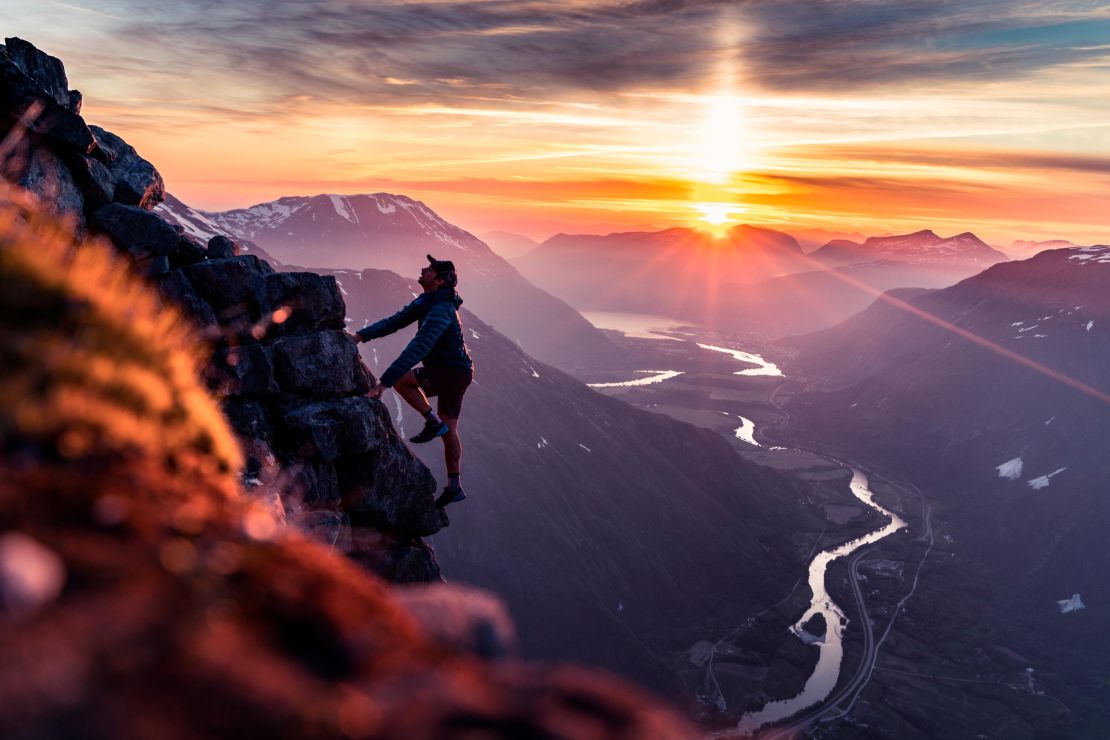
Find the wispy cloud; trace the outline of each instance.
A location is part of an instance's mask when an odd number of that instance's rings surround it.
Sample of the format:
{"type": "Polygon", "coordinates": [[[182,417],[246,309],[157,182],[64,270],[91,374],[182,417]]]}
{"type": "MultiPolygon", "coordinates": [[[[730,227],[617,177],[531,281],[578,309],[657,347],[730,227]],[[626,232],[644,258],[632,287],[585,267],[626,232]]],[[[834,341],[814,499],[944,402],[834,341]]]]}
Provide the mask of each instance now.
{"type": "Polygon", "coordinates": [[[173,189],[205,206],[313,190],[313,183],[346,192],[379,189],[384,182],[431,192],[471,209],[512,207],[516,212],[590,209],[592,219],[607,207],[639,222],[689,211],[688,200],[742,199],[753,219],[810,215],[875,224],[883,213],[909,219],[973,218],[1021,228],[1021,219],[1035,213],[1042,223],[1071,224],[1088,235],[1104,209],[1094,204],[1107,195],[1110,99],[1097,93],[1110,87],[1110,7],[1100,0],[480,0],[236,0],[189,0],[171,4],[121,0],[14,0],[6,29],[65,59],[72,83],[84,91],[90,118],[126,136],[159,165],[173,189]],[[1042,217],[1035,204],[1052,202],[1054,210],[1042,217]]]}

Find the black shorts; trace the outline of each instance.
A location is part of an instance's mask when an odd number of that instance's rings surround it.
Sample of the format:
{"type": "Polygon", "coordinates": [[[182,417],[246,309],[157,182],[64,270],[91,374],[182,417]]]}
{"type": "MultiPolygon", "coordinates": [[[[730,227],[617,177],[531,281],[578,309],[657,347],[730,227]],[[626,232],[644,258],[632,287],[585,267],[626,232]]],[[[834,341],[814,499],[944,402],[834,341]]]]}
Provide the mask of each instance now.
{"type": "Polygon", "coordinates": [[[420,386],[428,397],[438,396],[438,413],[442,416],[458,419],[460,415],[464,395],[473,378],[473,371],[466,371],[443,367],[429,367],[423,366],[415,369],[414,374],[420,386]]]}

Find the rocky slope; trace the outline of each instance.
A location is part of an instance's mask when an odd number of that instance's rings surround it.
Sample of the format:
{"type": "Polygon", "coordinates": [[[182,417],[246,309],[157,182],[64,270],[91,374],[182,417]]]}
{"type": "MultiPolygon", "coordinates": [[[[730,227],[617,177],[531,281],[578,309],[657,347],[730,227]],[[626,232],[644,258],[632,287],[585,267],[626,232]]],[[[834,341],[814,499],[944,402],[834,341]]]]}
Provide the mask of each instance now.
{"type": "MultiPolygon", "coordinates": [[[[568,658],[602,665],[661,690],[673,690],[674,673],[668,656],[702,638],[704,626],[722,612],[747,613],[777,599],[803,568],[788,534],[804,514],[801,503],[811,492],[796,480],[743,461],[720,435],[635,408],[596,392],[558,370],[538,362],[467,309],[461,310],[466,339],[476,363],[476,381],[468,392],[460,428],[465,450],[463,468],[468,500],[450,508],[453,526],[434,537],[438,556],[452,578],[490,588],[505,598],[520,628],[525,654],[537,657],[568,658]]],[[[397,310],[419,287],[387,271],[335,271],[354,328],[397,310]]],[[[412,334],[412,329],[360,346],[369,365],[384,371],[412,334]]],[[[402,430],[416,430],[421,420],[391,393],[386,402],[402,430]]],[[[442,477],[442,446],[433,442],[417,452],[442,477]]]]}
{"type": "Polygon", "coordinates": [[[902,236],[868,238],[861,244],[841,238],[805,256],[792,236],[776,231],[739,225],[720,241],[694,230],[676,229],[647,234],[635,233],[600,236],[556,236],[515,262],[526,276],[545,280],[550,289],[579,309],[636,312],[677,317],[719,332],[756,333],[768,338],[826,328],[867,307],[882,291],[904,287],[945,287],[1007,258],[969,233],[942,239],[929,230],[902,236]]]}
{"type": "MultiPolygon", "coordinates": [[[[651,697],[596,672],[494,659],[506,649],[494,614],[449,591],[400,594],[279,522],[274,508],[240,492],[238,445],[199,380],[200,365],[191,322],[158,299],[103,242],[78,244],[24,192],[0,192],[0,489],[0,734],[6,737],[140,738],[282,737],[453,738],[473,737],[666,738],[694,736],[693,730],[651,697]]],[[[200,263],[211,269],[232,269],[241,259],[200,263]]]]}
{"type": "Polygon", "coordinates": [[[216,213],[199,212],[176,201],[168,201],[157,209],[166,219],[209,235],[222,232],[252,242],[281,261],[314,269],[373,267],[415,276],[426,263],[425,254],[453,261],[470,287],[469,303],[499,329],[544,361],[570,368],[614,361],[616,348],[571,307],[524,279],[517,270],[474,236],[441,218],[424,204],[402,195],[378,193],[366,195],[320,195],[309,197],[288,197],[248,208],[216,213]]]}
{"type": "MultiPolygon", "coordinates": [[[[1107,657],[1100,638],[1110,600],[1110,560],[1102,543],[1110,518],[1110,500],[1104,495],[1110,462],[1105,440],[1110,432],[1110,247],[1048,250],[1029,260],[1000,264],[944,290],[897,292],[835,328],[795,340],[801,370],[822,384],[795,399],[790,408],[814,438],[836,439],[844,452],[900,472],[923,488],[932,507],[939,552],[921,572],[921,596],[913,599],[895,657],[905,658],[913,642],[934,646],[916,655],[916,666],[958,677],[991,676],[992,680],[1013,682],[1024,668],[1035,670],[1037,696],[1052,695],[1056,700],[1007,700],[945,688],[935,703],[955,707],[951,725],[933,730],[950,734],[976,730],[976,715],[1059,736],[1090,736],[1106,729],[1105,693],[1096,680],[1107,657]],[[1014,660],[993,649],[1000,644],[1020,657],[1014,660]]],[[[893,674],[882,675],[875,690],[892,696],[888,732],[905,732],[907,717],[919,730],[935,720],[905,702],[913,688],[893,674]]]]}

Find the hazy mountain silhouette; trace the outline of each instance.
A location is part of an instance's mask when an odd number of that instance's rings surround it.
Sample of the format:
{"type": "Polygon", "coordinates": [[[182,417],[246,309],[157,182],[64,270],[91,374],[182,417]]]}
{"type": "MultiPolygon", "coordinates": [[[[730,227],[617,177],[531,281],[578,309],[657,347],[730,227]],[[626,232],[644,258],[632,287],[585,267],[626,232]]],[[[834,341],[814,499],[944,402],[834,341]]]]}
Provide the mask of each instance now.
{"type": "Polygon", "coordinates": [[[1046,250],[1064,248],[1073,248],[1079,246],[1067,240],[1051,240],[1043,241],[1021,240],[1015,240],[1008,246],[1001,249],[1013,259],[1026,259],[1046,250]]]}
{"type": "Polygon", "coordinates": [[[720,240],[705,232],[684,228],[674,228],[656,232],[615,233],[604,236],[560,234],[547,240],[536,249],[515,262],[525,276],[542,281],[551,291],[581,309],[637,311],[658,314],[679,312],[694,295],[710,295],[732,284],[749,282],[810,268],[796,241],[786,233],[742,225],[731,228],[720,240]]]}
{"type": "Polygon", "coordinates": [[[478,235],[480,239],[488,245],[497,255],[510,260],[515,259],[531,251],[539,246],[539,242],[523,235],[502,231],[493,231],[478,235]]]}
{"type": "Polygon", "coordinates": [[[885,261],[897,261],[916,265],[950,269],[963,269],[977,272],[991,265],[1008,259],[1005,254],[992,248],[972,233],[966,232],[948,238],[940,237],[929,229],[905,235],[880,237],[871,237],[860,243],[844,239],[834,240],[811,253],[810,257],[818,263],[832,267],[868,262],[885,261]]]}

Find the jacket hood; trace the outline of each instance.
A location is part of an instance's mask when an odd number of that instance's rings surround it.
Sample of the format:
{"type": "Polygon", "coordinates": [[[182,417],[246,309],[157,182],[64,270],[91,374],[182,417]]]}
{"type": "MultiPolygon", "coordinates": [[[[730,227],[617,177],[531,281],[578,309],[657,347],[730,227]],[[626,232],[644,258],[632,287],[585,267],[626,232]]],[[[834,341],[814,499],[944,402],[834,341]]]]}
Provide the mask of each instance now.
{"type": "Polygon", "coordinates": [[[456,309],[462,305],[463,299],[459,295],[454,288],[447,287],[443,287],[431,293],[421,294],[420,299],[423,302],[432,305],[445,301],[450,301],[455,305],[456,309]]]}

